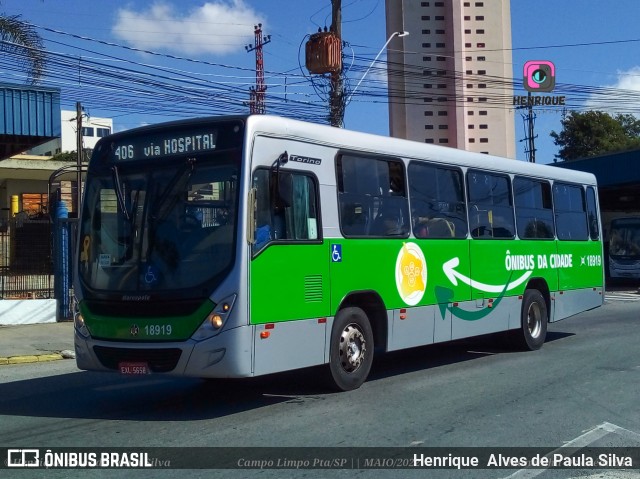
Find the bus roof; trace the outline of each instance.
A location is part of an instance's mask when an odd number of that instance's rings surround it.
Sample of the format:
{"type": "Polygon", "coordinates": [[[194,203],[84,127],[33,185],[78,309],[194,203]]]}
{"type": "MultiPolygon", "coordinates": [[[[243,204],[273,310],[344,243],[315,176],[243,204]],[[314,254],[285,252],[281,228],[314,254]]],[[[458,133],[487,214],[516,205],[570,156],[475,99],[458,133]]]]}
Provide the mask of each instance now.
{"type": "Polygon", "coordinates": [[[596,178],[592,173],[558,168],[480,153],[471,152],[455,148],[426,144],[414,141],[365,133],[318,124],[310,123],[271,115],[252,115],[247,118],[247,129],[257,133],[267,133],[294,138],[310,139],[321,144],[351,150],[402,157],[409,159],[419,159],[474,168],[488,168],[492,170],[563,181],[596,185],[596,178]]]}

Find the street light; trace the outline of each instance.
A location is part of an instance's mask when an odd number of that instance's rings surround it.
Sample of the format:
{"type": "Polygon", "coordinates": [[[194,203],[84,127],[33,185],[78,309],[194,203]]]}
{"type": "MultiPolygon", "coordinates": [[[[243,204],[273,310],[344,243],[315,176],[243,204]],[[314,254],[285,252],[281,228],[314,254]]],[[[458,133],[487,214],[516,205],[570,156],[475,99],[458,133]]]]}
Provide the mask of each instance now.
{"type": "Polygon", "coordinates": [[[408,36],[410,32],[404,31],[397,31],[392,33],[386,42],[376,56],[369,66],[352,91],[346,101],[345,106],[350,103],[352,97],[355,92],[368,73],[379,57],[389,44],[395,36],[401,37],[408,36]]]}

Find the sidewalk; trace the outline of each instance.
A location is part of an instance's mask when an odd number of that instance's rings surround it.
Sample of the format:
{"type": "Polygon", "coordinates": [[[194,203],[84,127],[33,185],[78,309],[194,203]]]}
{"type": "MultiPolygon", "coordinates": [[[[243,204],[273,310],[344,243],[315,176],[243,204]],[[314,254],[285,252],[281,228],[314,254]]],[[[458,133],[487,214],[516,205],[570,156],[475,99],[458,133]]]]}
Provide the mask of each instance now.
{"type": "Polygon", "coordinates": [[[75,357],[73,337],[73,322],[37,324],[6,326],[0,326],[0,365],[50,361],[75,357]]]}

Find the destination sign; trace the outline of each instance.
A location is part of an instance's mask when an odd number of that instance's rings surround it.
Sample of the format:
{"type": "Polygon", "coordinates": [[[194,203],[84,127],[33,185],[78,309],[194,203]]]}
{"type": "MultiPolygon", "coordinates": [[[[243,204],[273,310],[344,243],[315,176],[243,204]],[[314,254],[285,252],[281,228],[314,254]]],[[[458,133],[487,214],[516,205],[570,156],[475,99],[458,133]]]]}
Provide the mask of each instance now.
{"type": "Polygon", "coordinates": [[[135,137],[129,137],[120,141],[114,141],[110,144],[112,159],[117,162],[159,158],[174,155],[212,151],[216,149],[218,130],[208,129],[200,131],[191,131],[178,134],[174,131],[135,137]]]}

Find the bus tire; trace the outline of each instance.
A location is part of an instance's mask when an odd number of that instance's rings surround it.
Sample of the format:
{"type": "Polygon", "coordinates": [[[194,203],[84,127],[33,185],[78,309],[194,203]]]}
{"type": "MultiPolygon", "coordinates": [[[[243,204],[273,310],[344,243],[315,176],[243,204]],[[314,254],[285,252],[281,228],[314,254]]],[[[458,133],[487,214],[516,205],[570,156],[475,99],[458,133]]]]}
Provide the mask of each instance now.
{"type": "Polygon", "coordinates": [[[521,329],[513,331],[512,338],[519,349],[532,351],[540,349],[544,343],[546,338],[548,318],[546,302],[542,294],[537,289],[527,289],[524,294],[521,315],[521,329]]]}
{"type": "Polygon", "coordinates": [[[374,348],[373,332],[368,318],[364,311],[357,307],[348,307],[339,311],[335,318],[331,335],[329,366],[331,383],[339,390],[346,391],[357,389],[366,381],[372,365],[374,348]]]}

